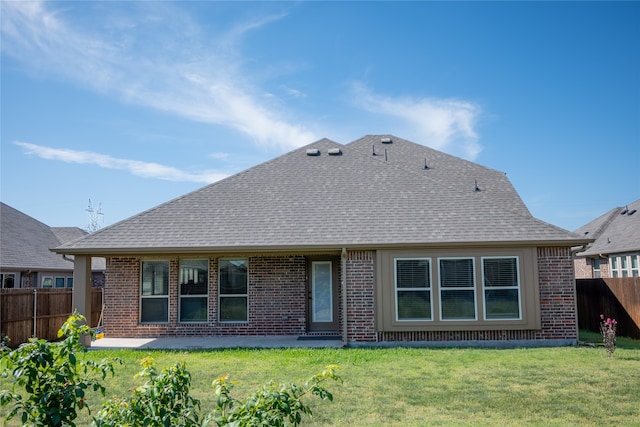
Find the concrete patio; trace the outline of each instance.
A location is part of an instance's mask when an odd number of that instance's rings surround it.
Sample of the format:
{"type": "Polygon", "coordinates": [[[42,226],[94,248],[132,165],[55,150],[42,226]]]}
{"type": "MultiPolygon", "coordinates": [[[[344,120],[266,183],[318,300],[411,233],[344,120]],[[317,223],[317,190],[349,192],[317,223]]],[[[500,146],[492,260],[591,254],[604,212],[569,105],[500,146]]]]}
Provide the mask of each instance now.
{"type": "Polygon", "coordinates": [[[344,346],[340,339],[329,339],[322,337],[315,338],[305,337],[301,339],[297,336],[225,336],[223,337],[169,337],[147,338],[121,338],[105,337],[91,342],[91,349],[211,349],[234,348],[325,348],[329,347],[338,348],[344,346]]]}

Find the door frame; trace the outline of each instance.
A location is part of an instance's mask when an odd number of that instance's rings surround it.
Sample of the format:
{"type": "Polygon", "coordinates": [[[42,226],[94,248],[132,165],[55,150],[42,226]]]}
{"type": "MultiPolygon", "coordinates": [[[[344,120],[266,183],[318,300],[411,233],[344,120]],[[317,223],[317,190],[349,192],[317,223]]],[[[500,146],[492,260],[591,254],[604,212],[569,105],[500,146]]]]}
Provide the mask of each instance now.
{"type": "Polygon", "coordinates": [[[335,256],[318,256],[316,257],[308,257],[306,265],[307,271],[306,290],[305,288],[306,300],[306,316],[307,332],[328,332],[335,333],[339,331],[339,289],[340,279],[339,274],[340,258],[335,256]],[[313,266],[313,262],[331,262],[331,278],[332,282],[331,286],[332,294],[332,322],[313,322],[312,315],[312,296],[313,266]]]}

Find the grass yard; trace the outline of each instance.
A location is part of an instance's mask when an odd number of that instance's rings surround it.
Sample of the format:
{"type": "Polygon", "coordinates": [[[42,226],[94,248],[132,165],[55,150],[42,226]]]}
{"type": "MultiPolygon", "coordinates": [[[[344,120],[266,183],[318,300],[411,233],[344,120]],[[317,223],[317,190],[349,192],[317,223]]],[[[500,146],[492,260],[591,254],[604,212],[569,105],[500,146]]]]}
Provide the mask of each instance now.
{"type": "MultiPolygon", "coordinates": [[[[108,394],[122,396],[138,382],[132,378],[139,369],[138,359],[151,355],[161,369],[178,361],[185,361],[192,376],[192,395],[201,400],[204,414],[213,402],[211,382],[214,378],[228,373],[238,383],[233,396],[242,397],[270,380],[301,383],[328,364],[338,364],[343,383],[328,383],[328,389],[334,393],[334,402],[311,401],[314,417],[303,422],[304,426],[424,426],[428,425],[555,426],[640,426],[640,341],[620,338],[613,359],[608,359],[604,348],[585,346],[554,348],[512,349],[427,349],[405,348],[303,349],[266,350],[174,351],[101,350],[88,352],[90,358],[119,357],[126,363],[116,368],[116,376],[107,380],[108,394]]],[[[586,334],[580,338],[586,341],[599,342],[599,334],[586,334]]],[[[84,410],[77,425],[90,425],[90,419],[84,410]]],[[[91,396],[94,409],[99,407],[99,396],[91,396]]]]}

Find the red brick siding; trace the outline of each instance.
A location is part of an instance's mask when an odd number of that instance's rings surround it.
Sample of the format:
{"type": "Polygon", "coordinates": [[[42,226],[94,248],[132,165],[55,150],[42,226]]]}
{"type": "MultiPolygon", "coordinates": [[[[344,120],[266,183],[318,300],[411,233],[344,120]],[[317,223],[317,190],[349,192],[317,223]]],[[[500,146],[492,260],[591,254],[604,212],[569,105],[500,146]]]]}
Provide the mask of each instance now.
{"type": "MultiPolygon", "coordinates": [[[[272,256],[253,256],[249,258],[249,321],[245,323],[222,323],[217,321],[218,275],[218,258],[209,258],[209,322],[201,324],[178,324],[178,257],[170,258],[170,283],[169,324],[143,325],[138,323],[139,313],[140,257],[113,257],[108,259],[105,292],[106,307],[104,317],[107,334],[124,337],[145,337],[167,335],[294,335],[306,332],[306,257],[298,255],[276,255],[272,256]]],[[[375,326],[374,300],[375,272],[375,251],[351,251],[347,257],[347,329],[349,342],[403,341],[511,340],[577,339],[575,304],[574,265],[569,248],[537,248],[541,319],[542,328],[538,330],[392,332],[377,332],[375,326]]],[[[342,313],[340,313],[340,327],[342,328],[342,313]]]]}
{"type": "Polygon", "coordinates": [[[306,326],[305,310],[306,276],[306,259],[302,256],[265,256],[248,258],[249,264],[249,318],[247,323],[234,323],[218,322],[218,258],[209,258],[209,321],[205,323],[178,323],[178,308],[179,292],[178,287],[179,259],[175,257],[169,259],[170,268],[169,299],[169,322],[165,324],[154,324],[150,325],[138,323],[139,315],[140,257],[113,257],[108,259],[105,292],[106,307],[104,316],[105,330],[107,334],[120,337],[150,337],[164,335],[291,335],[304,333],[306,326]]]}
{"type": "Polygon", "coordinates": [[[375,328],[374,297],[374,289],[375,283],[374,279],[375,263],[374,265],[375,252],[371,251],[357,251],[348,253],[346,270],[347,288],[347,332],[349,341],[362,342],[368,342],[377,341],[377,334],[375,328]]]}
{"type": "Polygon", "coordinates": [[[536,338],[543,339],[577,339],[577,322],[574,267],[570,248],[543,247],[538,249],[538,270],[540,291],[541,329],[537,334],[536,338]]]}

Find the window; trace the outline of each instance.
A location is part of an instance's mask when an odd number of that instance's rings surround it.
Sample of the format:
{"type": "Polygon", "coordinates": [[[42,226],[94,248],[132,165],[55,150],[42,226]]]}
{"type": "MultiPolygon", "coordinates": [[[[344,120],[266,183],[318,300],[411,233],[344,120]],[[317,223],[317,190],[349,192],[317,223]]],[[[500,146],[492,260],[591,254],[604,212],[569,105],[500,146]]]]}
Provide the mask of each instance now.
{"type": "Polygon", "coordinates": [[[65,278],[63,277],[55,277],[55,287],[58,288],[64,288],[65,286],[65,278]]]}
{"type": "Polygon", "coordinates": [[[244,322],[248,321],[248,264],[247,260],[220,260],[219,275],[219,320],[223,322],[244,322]]]}
{"type": "Polygon", "coordinates": [[[472,320],[476,319],[476,307],[474,271],[474,258],[441,258],[439,261],[439,276],[441,320],[472,320]]]}
{"type": "Polygon", "coordinates": [[[380,331],[387,332],[532,330],[541,329],[538,251],[536,247],[480,248],[432,248],[380,249],[376,256],[376,274],[375,293],[376,325],[380,331]]]}
{"type": "Polygon", "coordinates": [[[66,280],[66,284],[67,288],[72,288],[73,286],[73,277],[67,277],[66,280]]]}
{"type": "Polygon", "coordinates": [[[430,259],[425,258],[421,259],[401,259],[395,259],[395,272],[396,312],[396,320],[400,321],[419,320],[432,320],[430,259]]]}
{"type": "Polygon", "coordinates": [[[179,285],[180,294],[179,303],[179,322],[206,322],[208,319],[208,260],[183,260],[180,262],[179,285]]]}
{"type": "Polygon", "coordinates": [[[140,319],[141,323],[163,323],[168,322],[169,284],[169,263],[165,261],[142,261],[142,267],[141,290],[141,306],[140,319]]]}
{"type": "Polygon", "coordinates": [[[610,256],[611,267],[612,277],[615,278],[619,277],[619,271],[618,267],[619,263],[618,261],[618,257],[614,256],[612,256],[611,258],[610,256]]]}
{"type": "Polygon", "coordinates": [[[601,278],[601,262],[600,258],[594,258],[592,259],[593,267],[593,277],[596,278],[601,278]]]}
{"type": "Polygon", "coordinates": [[[12,288],[16,287],[16,273],[1,273],[0,276],[0,283],[2,288],[12,288]]]}
{"type": "Polygon", "coordinates": [[[42,280],[42,288],[52,288],[53,286],[53,277],[49,276],[44,276],[42,280]]]}
{"type": "Polygon", "coordinates": [[[615,278],[622,277],[638,277],[639,272],[638,270],[639,256],[635,254],[626,254],[624,255],[610,256],[611,272],[611,276],[615,278]]]}
{"type": "Polygon", "coordinates": [[[521,317],[520,312],[520,287],[518,261],[516,257],[494,258],[492,257],[482,258],[483,268],[483,283],[484,301],[485,319],[490,320],[518,319],[521,317]]]}

